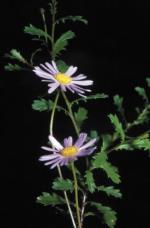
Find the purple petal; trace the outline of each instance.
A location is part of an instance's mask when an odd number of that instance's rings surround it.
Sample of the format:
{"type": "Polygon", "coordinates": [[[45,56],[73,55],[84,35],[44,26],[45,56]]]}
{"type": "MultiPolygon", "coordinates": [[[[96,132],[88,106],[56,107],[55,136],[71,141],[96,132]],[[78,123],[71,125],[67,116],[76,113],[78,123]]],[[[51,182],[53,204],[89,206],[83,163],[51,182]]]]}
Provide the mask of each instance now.
{"type": "Polygon", "coordinates": [[[54,152],[59,152],[55,149],[53,149],[48,147],[42,146],[41,148],[44,150],[54,152]]]}
{"type": "Polygon", "coordinates": [[[87,143],[81,147],[80,146],[80,150],[85,149],[92,146],[96,141],[96,139],[93,139],[91,140],[87,143]]]}
{"type": "Polygon", "coordinates": [[[58,157],[58,154],[54,154],[50,155],[44,155],[39,158],[40,161],[46,161],[54,159],[58,157]]]}
{"type": "Polygon", "coordinates": [[[53,84],[48,84],[49,87],[52,87],[48,89],[48,93],[50,94],[59,87],[59,84],[57,83],[51,83],[53,84]]]}
{"type": "Polygon", "coordinates": [[[73,140],[71,136],[69,136],[69,137],[64,139],[64,145],[65,147],[69,147],[72,146],[73,142],[73,140]]]}
{"type": "Polygon", "coordinates": [[[82,146],[85,141],[87,137],[87,134],[85,133],[80,133],[79,137],[75,143],[75,147],[76,146],[79,148],[82,146]]]}
{"type": "Polygon", "coordinates": [[[65,73],[66,75],[71,76],[76,72],[78,68],[76,67],[70,66],[66,72],[65,73]]]}
{"type": "Polygon", "coordinates": [[[80,150],[77,155],[78,157],[87,156],[93,153],[96,148],[97,147],[92,147],[94,148],[80,150]]]}

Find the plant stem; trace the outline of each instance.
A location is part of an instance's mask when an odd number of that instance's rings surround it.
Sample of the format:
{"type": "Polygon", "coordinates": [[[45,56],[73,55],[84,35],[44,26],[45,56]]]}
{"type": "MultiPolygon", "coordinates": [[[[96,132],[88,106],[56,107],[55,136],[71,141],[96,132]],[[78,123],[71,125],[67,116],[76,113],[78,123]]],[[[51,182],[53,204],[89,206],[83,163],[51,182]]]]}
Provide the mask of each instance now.
{"type": "Polygon", "coordinates": [[[52,25],[51,38],[52,52],[51,50],[52,59],[55,60],[54,46],[55,42],[55,26],[56,22],[55,24],[56,11],[56,7],[57,1],[55,0],[53,0],[51,6],[52,21],[52,25]]]}
{"type": "MultiPolygon", "coordinates": [[[[48,33],[47,30],[46,20],[45,15],[45,11],[42,7],[40,10],[42,17],[44,28],[45,33],[47,34],[48,33]]],[[[48,42],[48,40],[46,35],[45,34],[45,39],[46,45],[48,42]]]]}
{"type": "Polygon", "coordinates": [[[75,121],[71,106],[69,101],[67,97],[63,91],[62,90],[62,94],[65,101],[70,115],[69,115],[71,119],[75,129],[77,136],[78,134],[78,137],[80,132],[78,127],[75,121]]]}
{"type": "Polygon", "coordinates": [[[55,99],[54,104],[51,115],[50,124],[50,135],[53,135],[53,130],[54,118],[57,105],[60,92],[61,91],[58,91],[55,99]]]}
{"type": "MultiPolygon", "coordinates": [[[[60,92],[61,91],[58,91],[55,99],[54,104],[51,115],[50,124],[50,135],[53,135],[53,130],[54,118],[57,105],[60,92]]],[[[70,204],[67,193],[68,192],[64,191],[64,195],[68,209],[72,222],[74,228],[76,228],[76,226],[72,211],[70,205],[70,204]]],[[[63,179],[63,177],[60,166],[58,165],[57,164],[57,168],[60,178],[63,179]]]]}
{"type": "Polygon", "coordinates": [[[78,228],[82,228],[81,224],[80,215],[80,211],[78,197],[78,186],[76,174],[74,163],[73,161],[71,164],[71,166],[74,180],[74,184],[75,196],[75,203],[77,218],[78,224],[78,228]]]}

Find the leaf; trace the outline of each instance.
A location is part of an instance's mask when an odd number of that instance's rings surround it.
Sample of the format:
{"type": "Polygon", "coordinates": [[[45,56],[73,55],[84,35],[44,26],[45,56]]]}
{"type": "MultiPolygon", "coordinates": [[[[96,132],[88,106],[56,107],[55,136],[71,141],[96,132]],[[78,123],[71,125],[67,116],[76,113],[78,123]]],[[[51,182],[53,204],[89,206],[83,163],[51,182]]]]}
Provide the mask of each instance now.
{"type": "Polygon", "coordinates": [[[100,137],[99,138],[98,133],[96,130],[91,130],[90,133],[90,138],[94,139],[95,137],[98,141],[100,137]]]}
{"type": "Polygon", "coordinates": [[[56,63],[57,66],[59,71],[63,73],[65,73],[69,67],[64,61],[60,60],[59,59],[56,63]]]}
{"type": "Polygon", "coordinates": [[[70,16],[63,17],[57,20],[56,23],[57,24],[62,23],[66,23],[66,21],[81,22],[87,25],[88,23],[88,21],[81,16],[77,15],[76,16],[68,15],[70,16]]]}
{"type": "Polygon", "coordinates": [[[81,98],[75,100],[70,104],[72,105],[77,104],[81,101],[87,102],[87,100],[91,100],[102,99],[108,98],[108,95],[107,95],[103,93],[102,94],[98,93],[93,95],[92,95],[81,98]]]}
{"type": "Polygon", "coordinates": [[[109,228],[114,228],[116,224],[117,219],[116,215],[118,214],[116,212],[112,210],[112,208],[102,205],[101,203],[91,202],[91,206],[97,207],[96,208],[99,212],[103,214],[104,221],[107,225],[109,228]]]}
{"type": "Polygon", "coordinates": [[[54,193],[51,194],[46,192],[43,192],[41,196],[37,197],[37,203],[39,203],[45,206],[49,206],[49,205],[53,206],[63,204],[65,204],[65,200],[60,196],[54,193]]]}
{"type": "Polygon", "coordinates": [[[5,54],[5,57],[12,59],[17,60],[22,63],[27,63],[27,62],[23,56],[22,56],[20,52],[15,49],[12,49],[9,54],[5,54]]]}
{"type": "Polygon", "coordinates": [[[122,124],[119,120],[116,114],[115,115],[111,114],[109,114],[108,117],[110,118],[111,122],[114,126],[115,131],[118,136],[120,136],[122,143],[125,139],[125,135],[122,124]]]}
{"type": "Polygon", "coordinates": [[[83,107],[79,107],[77,111],[77,112],[74,113],[74,116],[77,123],[79,127],[81,127],[83,123],[88,117],[87,114],[88,116],[88,111],[84,108],[83,107]]]}
{"type": "Polygon", "coordinates": [[[108,156],[107,156],[106,152],[102,151],[102,152],[97,153],[94,157],[92,161],[92,169],[96,169],[100,168],[104,170],[109,178],[115,183],[118,184],[121,182],[117,167],[113,166],[112,164],[107,161],[108,160],[108,156]]]}
{"type": "Polygon", "coordinates": [[[92,193],[94,193],[96,189],[95,181],[94,180],[93,173],[91,171],[87,170],[85,176],[85,182],[87,186],[89,191],[92,193]]]}
{"type": "Polygon", "coordinates": [[[142,149],[146,151],[147,149],[149,152],[150,148],[150,139],[146,138],[141,139],[141,138],[134,140],[133,145],[134,147],[138,149],[142,149]]]}
{"type": "Polygon", "coordinates": [[[149,103],[149,102],[145,89],[141,87],[135,87],[135,91],[140,95],[138,96],[141,96],[143,100],[147,103],[149,103]]]}
{"type": "Polygon", "coordinates": [[[102,141],[101,153],[103,151],[107,151],[107,150],[109,147],[112,141],[112,136],[109,134],[103,134],[102,137],[103,143],[102,141]]]}
{"type": "Polygon", "coordinates": [[[22,70],[22,67],[18,66],[20,65],[14,64],[8,63],[8,64],[4,66],[4,69],[7,71],[18,71],[22,70]]]}
{"type": "Polygon", "coordinates": [[[43,111],[48,111],[52,110],[53,106],[53,101],[49,100],[46,100],[42,98],[38,100],[34,100],[32,105],[32,109],[36,111],[42,112],[43,111]]]}
{"type": "Polygon", "coordinates": [[[88,212],[84,214],[84,218],[91,216],[95,216],[96,215],[92,212],[88,212]]]}
{"type": "Polygon", "coordinates": [[[104,192],[109,196],[114,196],[116,198],[121,198],[122,196],[122,195],[119,189],[115,189],[114,186],[106,186],[108,187],[104,186],[99,186],[98,189],[99,191],[103,191],[104,192]]]}
{"type": "Polygon", "coordinates": [[[122,113],[123,107],[122,108],[123,102],[123,97],[120,97],[118,94],[113,97],[114,103],[114,104],[117,108],[117,110],[121,113],[122,113]]]}
{"type": "Polygon", "coordinates": [[[33,36],[38,36],[40,39],[40,37],[44,37],[45,38],[46,37],[50,39],[51,40],[52,40],[51,36],[47,33],[41,29],[36,27],[31,24],[29,26],[25,26],[24,30],[24,34],[25,33],[29,34],[33,36]]]}
{"type": "Polygon", "coordinates": [[[73,39],[75,37],[75,33],[69,30],[69,31],[66,32],[61,35],[56,41],[54,45],[54,47],[53,51],[55,56],[59,54],[60,54],[61,51],[65,50],[67,45],[68,45],[68,40],[73,39]]]}
{"type": "Polygon", "coordinates": [[[72,192],[74,188],[73,185],[72,181],[70,179],[66,179],[58,178],[53,182],[53,184],[52,188],[55,190],[66,191],[71,191],[72,192]]]}
{"type": "Polygon", "coordinates": [[[146,78],[146,81],[149,88],[150,86],[150,78],[146,78]]]}

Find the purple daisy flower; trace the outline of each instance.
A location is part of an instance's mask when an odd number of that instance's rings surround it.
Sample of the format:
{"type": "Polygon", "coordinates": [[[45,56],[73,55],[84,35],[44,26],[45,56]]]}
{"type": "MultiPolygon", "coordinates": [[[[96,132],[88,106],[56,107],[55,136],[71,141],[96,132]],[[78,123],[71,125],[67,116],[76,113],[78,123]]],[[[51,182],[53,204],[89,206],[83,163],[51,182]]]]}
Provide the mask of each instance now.
{"type": "Polygon", "coordinates": [[[54,91],[59,87],[60,87],[65,93],[67,89],[71,91],[72,93],[76,92],[78,95],[83,96],[84,96],[85,91],[91,92],[92,91],[84,88],[85,86],[89,86],[93,84],[93,81],[91,80],[82,80],[88,77],[86,75],[80,74],[76,76],[72,77],[72,75],[76,72],[78,68],[71,65],[65,73],[60,72],[57,67],[55,62],[53,60],[51,64],[47,62],[44,64],[40,64],[40,68],[39,66],[34,67],[33,71],[34,71],[36,75],[45,79],[41,81],[47,82],[49,83],[48,86],[49,87],[48,92],[50,94],[54,91]]]}
{"type": "Polygon", "coordinates": [[[50,152],[52,154],[46,155],[44,155],[39,158],[40,161],[44,161],[45,163],[45,165],[50,165],[52,169],[58,165],[63,166],[63,165],[67,165],[70,161],[75,161],[79,157],[90,155],[96,148],[94,145],[94,144],[96,141],[96,139],[93,139],[86,143],[85,142],[87,138],[87,134],[85,133],[81,133],[79,136],[79,137],[75,143],[73,143],[73,139],[70,135],[69,137],[64,139],[64,142],[62,146],[54,137],[50,135],[49,138],[50,141],[53,147],[53,148],[46,147],[42,147],[42,149],[43,149],[50,152]]]}

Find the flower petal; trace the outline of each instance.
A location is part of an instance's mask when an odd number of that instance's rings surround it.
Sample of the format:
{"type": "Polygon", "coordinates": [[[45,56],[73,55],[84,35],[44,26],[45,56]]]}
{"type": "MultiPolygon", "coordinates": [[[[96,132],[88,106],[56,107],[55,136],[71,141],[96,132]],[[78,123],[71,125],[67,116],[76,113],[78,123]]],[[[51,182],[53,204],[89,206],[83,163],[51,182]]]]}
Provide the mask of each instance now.
{"type": "Polygon", "coordinates": [[[83,86],[88,86],[93,84],[93,81],[91,80],[85,80],[81,81],[73,81],[72,83],[83,86]]]}
{"type": "Polygon", "coordinates": [[[93,153],[96,148],[97,147],[92,147],[94,148],[80,150],[77,155],[78,157],[87,156],[93,153]]]}
{"type": "Polygon", "coordinates": [[[57,152],[57,150],[55,150],[55,149],[43,146],[41,148],[44,150],[53,152],[57,152]]]}
{"type": "Polygon", "coordinates": [[[85,133],[80,133],[79,137],[75,143],[74,145],[78,147],[79,148],[82,146],[85,141],[87,137],[87,134],[85,133]]]}
{"type": "Polygon", "coordinates": [[[64,145],[65,147],[69,147],[72,146],[73,142],[73,139],[70,135],[69,137],[64,139],[64,145]]]}
{"type": "Polygon", "coordinates": [[[91,140],[87,143],[81,147],[80,146],[80,150],[86,149],[87,147],[91,147],[96,141],[96,139],[93,139],[91,140]]]}
{"type": "Polygon", "coordinates": [[[48,89],[48,93],[50,94],[59,87],[59,84],[57,83],[51,83],[53,84],[48,84],[49,87],[52,87],[48,89]]]}
{"type": "Polygon", "coordinates": [[[50,141],[55,148],[60,151],[61,150],[64,148],[54,137],[50,135],[49,138],[50,141]]]}
{"type": "Polygon", "coordinates": [[[71,76],[76,72],[78,68],[76,67],[70,66],[66,72],[65,73],[66,75],[71,76]]]}

